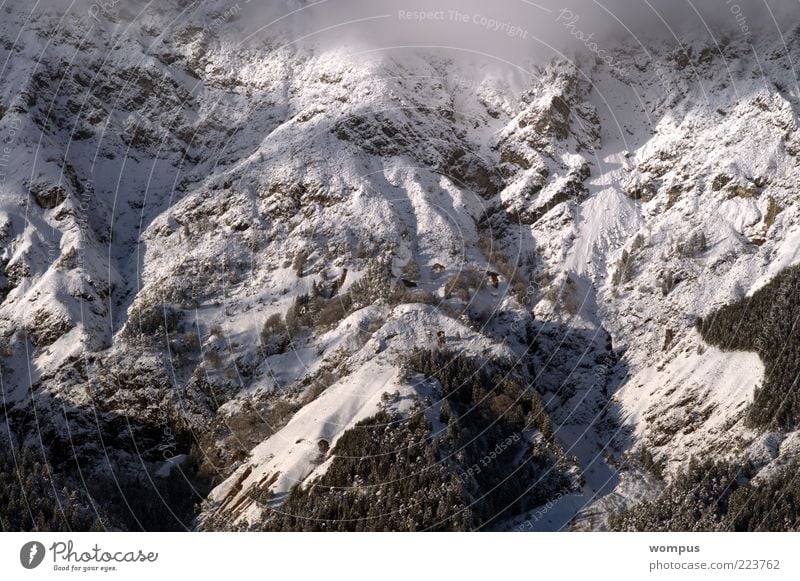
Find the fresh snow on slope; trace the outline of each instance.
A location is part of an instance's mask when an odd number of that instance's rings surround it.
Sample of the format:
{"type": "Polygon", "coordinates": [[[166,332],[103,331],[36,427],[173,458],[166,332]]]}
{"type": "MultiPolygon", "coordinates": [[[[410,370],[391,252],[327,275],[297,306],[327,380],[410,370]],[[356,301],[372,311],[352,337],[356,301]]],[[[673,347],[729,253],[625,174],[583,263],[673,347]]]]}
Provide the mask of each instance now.
{"type": "MultiPolygon", "coordinates": [[[[246,498],[251,485],[269,485],[277,505],[294,484],[310,484],[333,460],[320,457],[320,439],[333,446],[342,433],[384,406],[384,392],[401,394],[393,409],[406,414],[415,398],[427,395],[400,374],[404,359],[413,348],[446,346],[484,359],[524,360],[545,402],[580,492],[564,493],[533,528],[598,527],[607,508],[642,498],[649,483],[626,470],[641,445],[674,470],[698,449],[725,456],[742,449],[767,465],[796,450],[792,434],[768,437],[744,427],[741,416],[765,370],[753,353],[725,353],[704,345],[694,329],[696,319],[767,284],[782,268],[799,263],[797,96],[790,65],[799,47],[759,38],[760,63],[744,43],[725,45],[727,68],[699,44],[686,60],[671,46],[656,47],[658,61],[635,46],[619,47],[613,67],[581,58],[580,70],[563,60],[511,70],[463,63],[424,51],[381,54],[282,45],[270,38],[240,47],[235,37],[251,23],[235,19],[216,32],[199,28],[212,10],[167,26],[171,5],[138,20],[123,15],[77,50],[82,25],[69,21],[59,28],[45,59],[38,57],[57,19],[43,17],[39,30],[27,29],[16,48],[0,47],[11,64],[2,86],[3,134],[15,126],[14,162],[0,187],[3,302],[0,306],[3,400],[23,418],[34,400],[112,413],[160,430],[163,423],[204,440],[222,459],[208,508],[234,521],[256,521],[260,510],[246,498]],[[321,287],[328,300],[349,293],[376,270],[413,296],[402,306],[364,299],[340,320],[294,331],[288,346],[270,351],[263,323],[273,315],[286,316],[302,297],[321,287]],[[251,403],[261,414],[284,402],[298,408],[274,433],[242,438],[232,427],[251,403]],[[536,352],[530,361],[526,334],[531,330],[536,352]],[[465,279],[464,297],[448,288],[465,279]]],[[[10,39],[19,8],[0,25],[10,39]]],[[[70,437],[56,412],[57,433],[70,437]]],[[[428,409],[434,432],[443,428],[428,409]]]]}

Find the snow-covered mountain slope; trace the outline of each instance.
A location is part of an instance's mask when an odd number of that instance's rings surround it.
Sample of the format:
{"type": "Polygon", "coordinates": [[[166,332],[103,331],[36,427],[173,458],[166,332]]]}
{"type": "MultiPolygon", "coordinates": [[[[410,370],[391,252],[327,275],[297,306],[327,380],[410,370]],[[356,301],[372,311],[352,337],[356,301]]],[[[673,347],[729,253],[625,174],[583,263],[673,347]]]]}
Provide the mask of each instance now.
{"type": "MultiPolygon", "coordinates": [[[[322,482],[344,434],[380,412],[405,417],[423,413],[433,440],[450,446],[441,382],[409,364],[416,350],[447,350],[487,364],[512,361],[525,398],[542,399],[552,438],[531,403],[524,423],[509,422],[527,447],[509,466],[549,457],[548,478],[557,473],[560,487],[535,498],[559,505],[544,528],[601,527],[606,509],[640,498],[649,478],[635,460],[642,446],[672,470],[696,454],[741,455],[771,436],[745,424],[744,412],[765,369],[756,353],[726,353],[703,343],[694,322],[754,291],[800,259],[796,160],[797,86],[791,64],[800,51],[797,34],[777,42],[673,45],[619,46],[611,65],[584,57],[509,70],[428,51],[369,52],[282,44],[278,36],[240,45],[238,15],[212,10],[186,15],[167,3],[140,14],[136,4],[101,15],[102,25],[53,10],[23,28],[24,8],[13,8],[2,25],[1,132],[11,145],[0,186],[2,386],[8,429],[20,442],[53,441],[53,459],[71,475],[76,456],[82,476],[142,472],[169,479],[176,465],[193,463],[213,490],[195,489],[201,526],[260,526],[294,489],[322,482]]],[[[530,520],[530,507],[517,507],[481,527],[510,528],[530,520]]],[[[503,424],[523,395],[492,418],[503,424]]],[[[454,473],[470,467],[461,460],[441,464],[454,473]]]]}

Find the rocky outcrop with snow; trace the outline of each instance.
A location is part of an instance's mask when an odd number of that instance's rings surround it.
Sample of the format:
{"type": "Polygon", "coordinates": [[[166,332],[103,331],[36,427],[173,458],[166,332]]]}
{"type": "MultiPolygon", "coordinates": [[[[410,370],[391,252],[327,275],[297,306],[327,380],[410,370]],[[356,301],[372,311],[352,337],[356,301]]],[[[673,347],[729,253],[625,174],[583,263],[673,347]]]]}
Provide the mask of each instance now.
{"type": "MultiPolygon", "coordinates": [[[[638,498],[646,478],[632,459],[643,446],[671,469],[697,454],[750,454],[768,464],[782,452],[744,422],[744,412],[765,370],[756,353],[725,353],[705,344],[695,329],[696,320],[751,293],[798,259],[797,93],[791,65],[800,48],[793,35],[786,46],[764,39],[757,60],[744,42],[715,47],[688,40],[683,48],[620,46],[611,66],[584,57],[532,67],[529,77],[422,51],[367,56],[339,50],[280,45],[278,38],[253,46],[237,45],[235,17],[226,32],[171,18],[167,5],[144,18],[119,10],[87,36],[89,22],[64,19],[54,10],[14,40],[21,7],[0,26],[4,63],[0,128],[12,145],[0,190],[2,375],[7,427],[23,442],[42,436],[78,453],[84,474],[101,473],[108,461],[124,473],[143,468],[169,475],[163,452],[192,455],[214,489],[197,497],[205,518],[240,526],[256,523],[296,485],[308,486],[325,471],[341,434],[384,409],[403,415],[433,392],[404,374],[404,362],[414,348],[446,348],[478,358],[523,362],[523,377],[545,402],[572,486],[560,499],[552,529],[589,522],[608,503],[638,498]],[[255,486],[272,500],[267,504],[248,495],[255,486]]],[[[53,452],[62,463],[72,455],[53,452]]]]}

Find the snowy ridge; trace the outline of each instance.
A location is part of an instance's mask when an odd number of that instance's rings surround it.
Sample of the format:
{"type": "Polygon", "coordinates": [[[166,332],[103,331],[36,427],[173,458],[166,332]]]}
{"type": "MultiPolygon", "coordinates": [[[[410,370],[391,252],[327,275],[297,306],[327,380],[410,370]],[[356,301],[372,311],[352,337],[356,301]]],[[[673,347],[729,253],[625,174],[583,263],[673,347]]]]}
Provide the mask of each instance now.
{"type": "MultiPolygon", "coordinates": [[[[175,21],[172,3],[145,17],[116,12],[108,28],[84,38],[86,21],[59,26],[44,58],[38,57],[49,36],[49,19],[27,30],[12,60],[14,23],[25,17],[20,8],[3,25],[2,134],[14,133],[14,162],[0,186],[2,390],[16,438],[34,438],[26,419],[31,406],[50,411],[51,436],[90,447],[57,412],[61,404],[135,422],[143,431],[166,424],[186,441],[198,442],[216,485],[204,502],[200,523],[211,514],[235,526],[251,526],[265,515],[251,492],[269,493],[274,509],[295,485],[310,485],[334,461],[329,452],[344,432],[386,407],[403,415],[431,394],[400,373],[412,349],[446,347],[484,359],[526,361],[525,379],[540,390],[574,481],[543,528],[600,528],[606,511],[646,496],[647,480],[629,460],[644,445],[673,471],[699,449],[724,457],[743,451],[765,467],[797,452],[796,434],[765,435],[744,426],[743,412],[765,370],[755,353],[725,353],[705,345],[693,327],[697,319],[760,288],[785,267],[799,263],[797,114],[800,96],[790,63],[800,55],[796,34],[788,45],[760,40],[757,60],[746,43],[726,43],[722,56],[699,44],[688,54],[665,44],[644,55],[634,46],[619,46],[612,67],[585,59],[534,67],[531,75],[462,63],[424,51],[382,55],[283,46],[271,36],[254,48],[233,41],[246,23],[233,18],[225,32],[196,26],[214,11],[175,21]]],[[[140,463],[169,474],[172,464],[146,448],[140,463]]],[[[103,460],[96,452],[86,471],[99,470],[103,460]]],[[[111,454],[128,463],[133,456],[120,448],[111,454]]],[[[427,414],[438,429],[434,401],[427,414]]]]}

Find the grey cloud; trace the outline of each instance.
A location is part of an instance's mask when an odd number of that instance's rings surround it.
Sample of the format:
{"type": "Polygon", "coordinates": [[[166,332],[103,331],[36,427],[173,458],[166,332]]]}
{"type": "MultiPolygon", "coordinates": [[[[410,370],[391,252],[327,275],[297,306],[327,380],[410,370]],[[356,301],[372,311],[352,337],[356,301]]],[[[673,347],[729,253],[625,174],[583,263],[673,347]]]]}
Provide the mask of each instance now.
{"type": "Polygon", "coordinates": [[[501,0],[491,3],[475,0],[402,0],[380,1],[354,0],[297,0],[263,3],[247,2],[250,21],[263,26],[280,18],[262,34],[279,34],[294,43],[320,43],[332,45],[359,43],[373,49],[384,49],[395,46],[444,46],[465,54],[484,54],[492,58],[516,62],[529,56],[547,56],[557,51],[600,50],[624,38],[635,38],[643,43],[687,35],[711,37],[773,35],[784,33],[800,19],[800,4],[795,0],[576,0],[566,2],[547,0],[501,0]]]}

